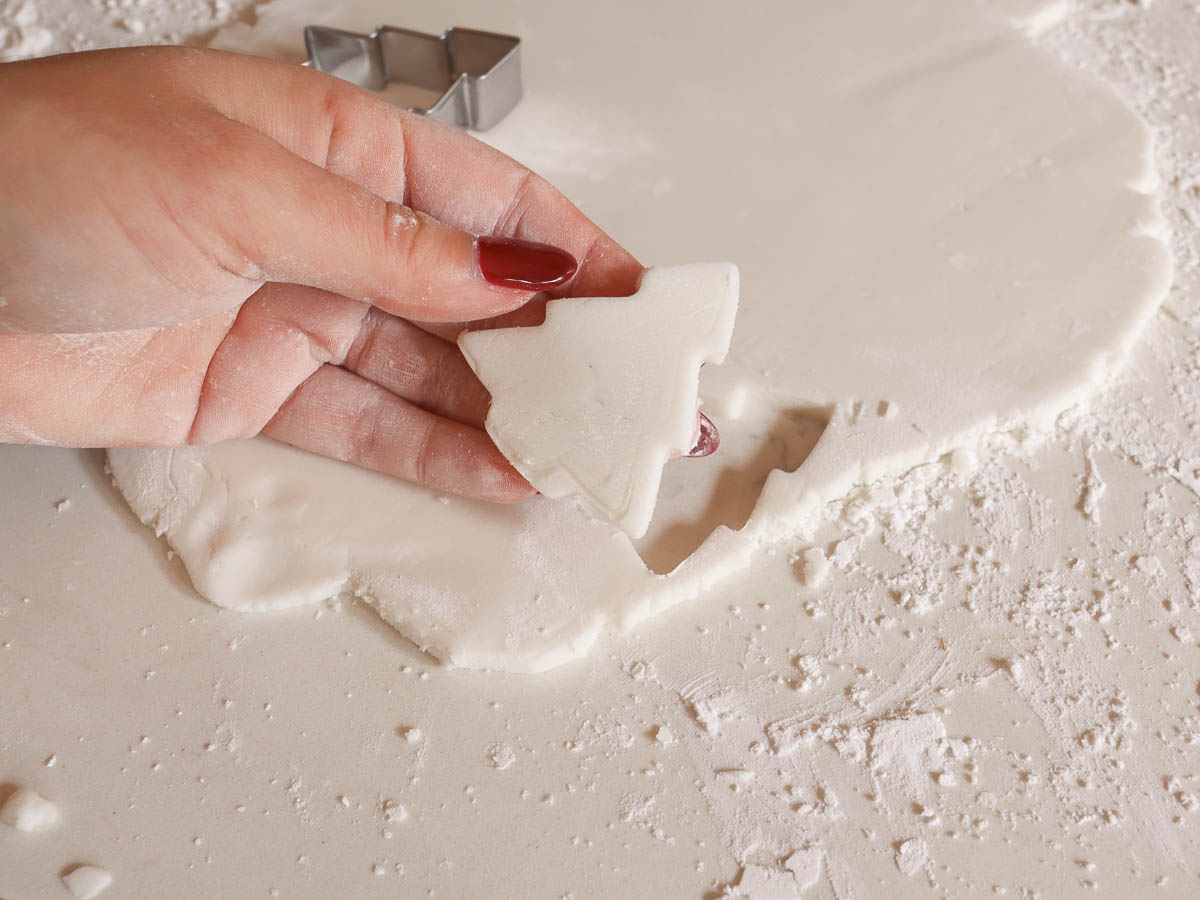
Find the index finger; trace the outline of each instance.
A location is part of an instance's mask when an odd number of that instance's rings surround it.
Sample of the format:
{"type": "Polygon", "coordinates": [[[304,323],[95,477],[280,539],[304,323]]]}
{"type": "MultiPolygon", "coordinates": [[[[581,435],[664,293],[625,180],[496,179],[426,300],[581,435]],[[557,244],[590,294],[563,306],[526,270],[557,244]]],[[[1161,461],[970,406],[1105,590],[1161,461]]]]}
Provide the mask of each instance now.
{"type": "Polygon", "coordinates": [[[417,209],[451,226],[480,235],[489,234],[551,244],[569,252],[579,263],[578,274],[561,292],[576,295],[616,296],[632,294],[643,266],[544,179],[511,158],[454,127],[397,108],[349,82],[307,68],[243,55],[210,50],[191,52],[188,77],[218,111],[273,138],[291,152],[359,184],[380,197],[417,209]]]}

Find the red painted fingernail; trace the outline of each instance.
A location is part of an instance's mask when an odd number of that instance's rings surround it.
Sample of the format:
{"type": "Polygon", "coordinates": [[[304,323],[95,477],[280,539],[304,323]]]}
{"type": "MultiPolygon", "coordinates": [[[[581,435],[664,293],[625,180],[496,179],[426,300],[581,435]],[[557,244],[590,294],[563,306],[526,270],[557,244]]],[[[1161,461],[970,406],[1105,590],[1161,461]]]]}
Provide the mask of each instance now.
{"type": "Polygon", "coordinates": [[[494,286],[527,290],[542,290],[562,285],[574,275],[578,267],[575,258],[565,251],[551,245],[509,238],[483,236],[476,239],[478,266],[483,279],[494,286]]]}
{"type": "Polygon", "coordinates": [[[720,436],[716,427],[708,417],[702,413],[698,413],[699,423],[699,435],[695,445],[685,456],[689,458],[697,458],[709,456],[717,450],[720,444],[720,436]]]}

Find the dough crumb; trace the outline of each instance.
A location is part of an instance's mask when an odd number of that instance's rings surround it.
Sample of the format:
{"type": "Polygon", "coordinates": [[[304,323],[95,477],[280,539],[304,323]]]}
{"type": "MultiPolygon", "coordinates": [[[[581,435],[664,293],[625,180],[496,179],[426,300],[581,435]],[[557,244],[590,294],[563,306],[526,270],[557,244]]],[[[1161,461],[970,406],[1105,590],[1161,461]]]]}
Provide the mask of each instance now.
{"type": "Polygon", "coordinates": [[[489,746],[486,754],[493,767],[498,770],[504,770],[510,767],[516,760],[515,754],[511,747],[507,744],[493,744],[489,746]]]}
{"type": "Polygon", "coordinates": [[[628,677],[635,681],[653,681],[656,677],[657,673],[653,662],[638,659],[627,662],[623,665],[622,670],[628,677]]]}
{"type": "Polygon", "coordinates": [[[1107,489],[1107,485],[1101,476],[1095,460],[1093,450],[1089,447],[1084,456],[1084,473],[1082,481],[1082,486],[1077,508],[1090,523],[1097,526],[1101,525],[1100,502],[1107,489]]]}
{"type": "Polygon", "coordinates": [[[113,882],[113,876],[109,871],[95,866],[87,865],[81,865],[64,874],[61,879],[71,895],[79,900],[90,900],[104,891],[113,882]]]}
{"type": "Polygon", "coordinates": [[[792,872],[765,865],[750,864],[743,867],[738,881],[729,896],[744,898],[748,900],[786,900],[797,896],[798,886],[792,872]]]}
{"type": "Polygon", "coordinates": [[[800,655],[793,660],[793,665],[799,672],[801,677],[792,683],[793,689],[801,693],[806,693],[828,681],[828,676],[822,672],[821,661],[816,655],[800,655]]]}
{"type": "Polygon", "coordinates": [[[419,727],[413,726],[402,726],[396,730],[400,736],[404,738],[407,743],[412,744],[419,743],[423,738],[423,732],[419,727]]]}
{"type": "Polygon", "coordinates": [[[784,862],[784,867],[792,872],[798,887],[801,891],[807,890],[815,885],[819,879],[822,866],[821,851],[813,846],[795,851],[784,862]]]}
{"type": "Polygon", "coordinates": [[[698,724],[709,734],[714,736],[720,734],[722,722],[738,718],[739,713],[744,707],[740,697],[732,690],[718,686],[715,682],[702,678],[695,687],[684,691],[681,695],[687,703],[691,714],[698,724]]]}
{"type": "Polygon", "coordinates": [[[950,453],[949,463],[950,467],[954,472],[964,475],[970,472],[978,466],[978,459],[976,454],[973,450],[966,448],[959,448],[950,453]]]}
{"type": "Polygon", "coordinates": [[[0,808],[0,821],[19,831],[30,833],[50,828],[58,823],[60,814],[58,806],[30,789],[18,787],[0,808]]]}
{"type": "Polygon", "coordinates": [[[384,819],[390,823],[397,823],[404,822],[408,817],[408,812],[405,806],[394,800],[386,800],[381,803],[381,809],[384,819]]]}
{"type": "Polygon", "coordinates": [[[895,855],[895,863],[900,872],[905,875],[911,876],[921,869],[928,859],[929,849],[925,840],[919,837],[915,837],[904,841],[899,845],[895,855]]]}
{"type": "Polygon", "coordinates": [[[810,588],[818,588],[827,580],[831,567],[831,563],[821,548],[814,547],[803,552],[802,557],[801,578],[804,585],[810,588]]]}

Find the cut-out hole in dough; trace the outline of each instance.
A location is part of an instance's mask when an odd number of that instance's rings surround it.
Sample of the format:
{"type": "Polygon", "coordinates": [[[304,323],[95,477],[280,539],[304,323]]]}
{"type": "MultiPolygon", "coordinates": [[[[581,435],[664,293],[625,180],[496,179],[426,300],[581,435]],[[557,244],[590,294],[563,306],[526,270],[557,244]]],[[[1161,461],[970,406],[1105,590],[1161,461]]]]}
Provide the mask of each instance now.
{"type": "Polygon", "coordinates": [[[791,473],[800,467],[816,445],[828,423],[831,410],[818,407],[796,407],[775,411],[769,407],[756,415],[748,412],[733,421],[720,421],[721,445],[717,454],[701,459],[678,460],[669,463],[664,471],[655,516],[645,537],[633,543],[648,569],[666,575],[692,554],[718,525],[739,531],[750,517],[769,473],[776,469],[791,473]]]}

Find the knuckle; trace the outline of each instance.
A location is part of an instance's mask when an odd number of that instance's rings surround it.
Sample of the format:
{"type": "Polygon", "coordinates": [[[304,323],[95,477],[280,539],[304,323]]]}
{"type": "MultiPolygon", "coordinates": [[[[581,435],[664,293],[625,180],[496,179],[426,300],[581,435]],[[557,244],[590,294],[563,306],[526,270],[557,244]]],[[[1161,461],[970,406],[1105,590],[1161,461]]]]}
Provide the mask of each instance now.
{"type": "Polygon", "coordinates": [[[359,372],[371,365],[378,351],[382,321],[380,312],[374,307],[368,307],[357,332],[344,354],[344,366],[352,371],[359,372]]]}
{"type": "Polygon", "coordinates": [[[412,476],[414,481],[423,484],[428,483],[431,467],[432,455],[434,443],[433,439],[436,425],[428,421],[417,436],[413,446],[412,465],[412,476]]]}
{"type": "Polygon", "coordinates": [[[380,410],[377,402],[366,402],[354,411],[347,433],[347,460],[375,469],[379,461],[385,458],[384,449],[384,438],[380,428],[380,410]]]}
{"type": "Polygon", "coordinates": [[[512,191],[510,201],[498,217],[493,227],[493,232],[500,234],[514,234],[528,209],[531,195],[535,192],[541,180],[540,176],[528,169],[524,169],[512,191]]]}

